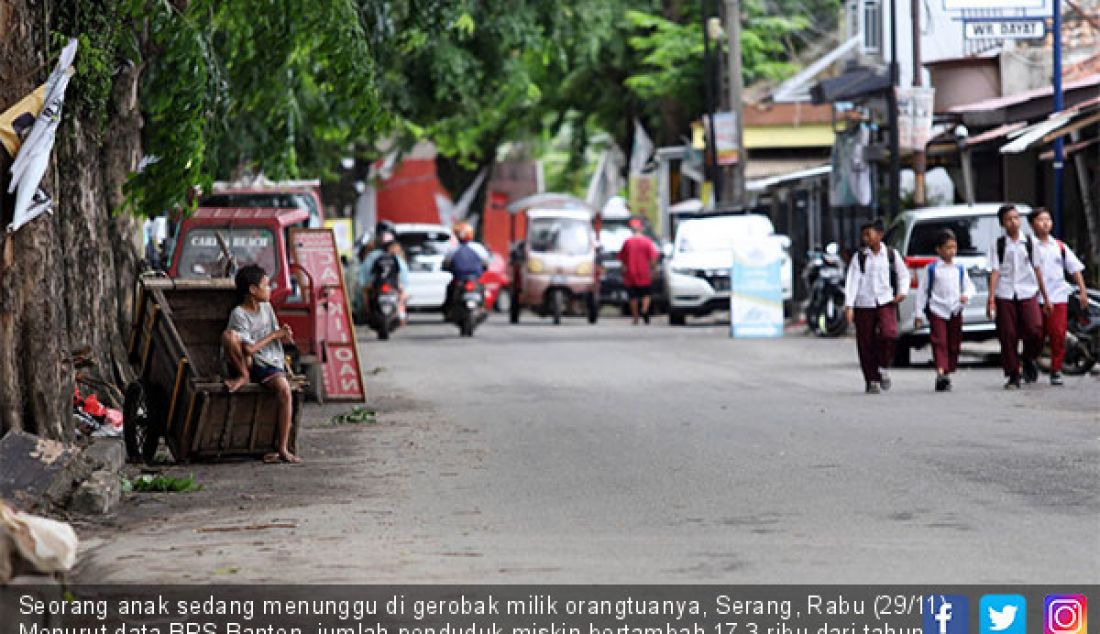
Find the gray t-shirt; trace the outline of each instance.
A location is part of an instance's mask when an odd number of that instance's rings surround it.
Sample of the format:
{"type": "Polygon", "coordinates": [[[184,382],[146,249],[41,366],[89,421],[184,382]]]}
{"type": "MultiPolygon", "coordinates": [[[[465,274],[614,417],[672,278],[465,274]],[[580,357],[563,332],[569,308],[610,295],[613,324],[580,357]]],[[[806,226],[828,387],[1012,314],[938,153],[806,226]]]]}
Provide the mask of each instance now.
{"type": "MultiPolygon", "coordinates": [[[[243,342],[252,345],[278,329],[278,321],[270,302],[260,302],[258,311],[254,313],[249,311],[242,306],[237,306],[232,310],[227,328],[237,333],[243,342]]],[[[275,340],[254,353],[252,362],[279,369],[284,369],[284,353],[281,341],[275,340]]]]}

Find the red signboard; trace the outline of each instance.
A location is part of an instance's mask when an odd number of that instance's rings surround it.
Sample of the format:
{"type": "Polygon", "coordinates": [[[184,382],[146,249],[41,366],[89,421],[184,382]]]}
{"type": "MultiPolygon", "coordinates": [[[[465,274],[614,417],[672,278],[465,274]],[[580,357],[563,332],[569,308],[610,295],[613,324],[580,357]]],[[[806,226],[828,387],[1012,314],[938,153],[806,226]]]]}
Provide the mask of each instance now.
{"type": "Polygon", "coordinates": [[[320,296],[324,298],[318,308],[318,319],[322,324],[319,330],[325,333],[323,346],[325,354],[323,366],[324,397],[329,400],[359,402],[365,401],[365,390],[345,283],[334,234],[330,229],[309,229],[295,228],[290,231],[291,259],[307,271],[321,291],[320,296]]]}

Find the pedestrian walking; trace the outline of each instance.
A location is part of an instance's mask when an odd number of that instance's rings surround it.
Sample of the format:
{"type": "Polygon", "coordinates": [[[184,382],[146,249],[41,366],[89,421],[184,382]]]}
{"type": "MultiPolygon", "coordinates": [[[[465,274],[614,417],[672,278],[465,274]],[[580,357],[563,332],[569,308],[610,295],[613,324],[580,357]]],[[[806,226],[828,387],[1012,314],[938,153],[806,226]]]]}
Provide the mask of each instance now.
{"type": "Polygon", "coordinates": [[[1024,382],[1033,383],[1038,379],[1037,358],[1042,346],[1043,313],[1050,311],[1049,298],[1037,263],[1036,242],[1033,238],[1022,234],[1020,213],[1011,203],[998,209],[998,218],[1004,232],[991,246],[988,259],[991,270],[989,283],[991,291],[987,304],[987,316],[995,321],[1001,349],[1002,368],[1006,377],[1005,389],[1020,389],[1021,374],[1024,382]],[[1022,355],[1017,351],[1021,339],[1023,343],[1022,355]]]}
{"type": "Polygon", "coordinates": [[[900,254],[882,243],[884,229],[881,219],[861,225],[861,238],[864,245],[853,257],[849,265],[845,291],[845,308],[848,321],[856,325],[857,347],[866,393],[876,394],[889,389],[893,385],[887,369],[892,365],[898,335],[897,306],[904,298],[910,283],[910,275],[900,254]]]}
{"type": "Polygon", "coordinates": [[[918,329],[926,319],[930,329],[930,338],[936,374],[934,389],[938,392],[949,391],[952,385],[949,375],[957,370],[961,344],[963,308],[976,291],[965,266],[954,261],[958,250],[956,235],[949,229],[945,229],[938,234],[935,247],[939,258],[928,265],[916,297],[916,313],[914,325],[918,329]]]}
{"type": "Polygon", "coordinates": [[[1049,341],[1051,360],[1050,383],[1057,386],[1063,385],[1062,370],[1064,360],[1068,310],[1068,302],[1073,291],[1073,284],[1078,288],[1080,305],[1087,311],[1088,303],[1087,289],[1082,273],[1084,265],[1069,247],[1051,236],[1053,222],[1049,210],[1039,207],[1028,217],[1037,241],[1037,263],[1050,300],[1050,310],[1043,315],[1043,336],[1049,341]]]}
{"type": "Polygon", "coordinates": [[[629,225],[633,232],[632,236],[626,240],[619,251],[618,258],[623,263],[623,280],[628,294],[630,310],[633,318],[633,324],[638,325],[640,315],[646,324],[650,324],[650,312],[652,289],[652,269],[659,256],[658,250],[650,238],[644,235],[644,224],[641,218],[635,217],[630,219],[629,225]]]}

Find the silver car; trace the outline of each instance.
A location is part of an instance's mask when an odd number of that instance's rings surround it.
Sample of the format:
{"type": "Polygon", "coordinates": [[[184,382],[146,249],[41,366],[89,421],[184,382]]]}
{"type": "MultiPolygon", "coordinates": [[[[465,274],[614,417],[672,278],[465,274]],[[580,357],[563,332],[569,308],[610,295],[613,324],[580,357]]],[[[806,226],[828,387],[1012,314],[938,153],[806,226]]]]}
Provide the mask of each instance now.
{"type": "MultiPolygon", "coordinates": [[[[900,252],[910,270],[911,282],[906,298],[899,307],[899,338],[896,350],[895,366],[909,365],[911,349],[923,347],[929,340],[927,319],[920,329],[914,328],[916,294],[927,265],[936,259],[935,243],[938,235],[943,229],[951,229],[957,237],[958,247],[957,261],[966,267],[977,290],[975,296],[970,298],[963,312],[963,341],[981,341],[996,337],[995,324],[986,316],[989,270],[987,255],[992,244],[1003,232],[997,217],[997,211],[1004,203],[981,203],[973,205],[960,205],[914,209],[901,214],[889,225],[885,238],[886,244],[900,252]]],[[[1014,204],[1023,217],[1030,212],[1030,206],[1014,204]]],[[[1030,234],[1030,227],[1025,220],[1023,230],[1030,234]]]]}

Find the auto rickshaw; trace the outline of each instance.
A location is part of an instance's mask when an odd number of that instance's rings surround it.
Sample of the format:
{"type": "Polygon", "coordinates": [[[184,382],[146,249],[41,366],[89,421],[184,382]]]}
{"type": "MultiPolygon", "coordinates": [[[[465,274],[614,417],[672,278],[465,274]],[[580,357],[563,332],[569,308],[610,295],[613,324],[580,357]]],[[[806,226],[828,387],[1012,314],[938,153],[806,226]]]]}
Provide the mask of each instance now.
{"type": "Polygon", "coordinates": [[[511,290],[510,323],[518,323],[521,310],[526,307],[542,317],[551,316],[555,324],[560,324],[562,316],[568,314],[585,315],[590,323],[597,323],[599,311],[598,228],[599,217],[595,209],[577,198],[563,194],[536,194],[519,200],[509,205],[510,221],[510,267],[512,275],[511,290]],[[523,227],[522,241],[517,234],[517,223],[523,227]]]}

